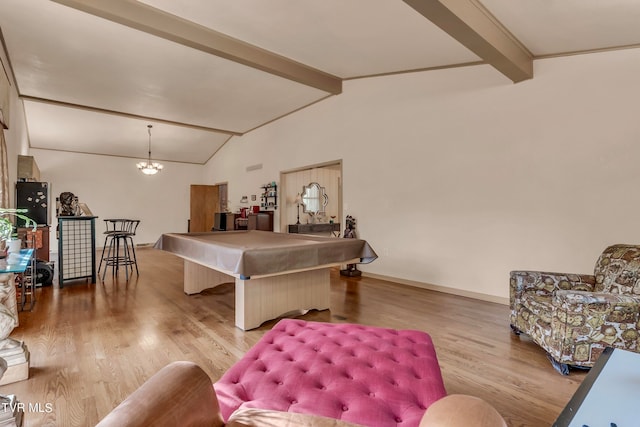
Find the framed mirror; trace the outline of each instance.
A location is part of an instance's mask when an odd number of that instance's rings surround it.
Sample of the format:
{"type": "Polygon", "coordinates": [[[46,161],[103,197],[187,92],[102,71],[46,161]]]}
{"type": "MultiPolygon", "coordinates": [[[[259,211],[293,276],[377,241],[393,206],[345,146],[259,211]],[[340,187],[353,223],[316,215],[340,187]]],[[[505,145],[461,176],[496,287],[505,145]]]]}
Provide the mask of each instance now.
{"type": "Polygon", "coordinates": [[[323,213],[328,202],[328,197],[325,193],[325,188],[320,186],[317,182],[313,182],[303,188],[301,196],[301,201],[304,213],[313,213],[311,214],[323,213]]]}

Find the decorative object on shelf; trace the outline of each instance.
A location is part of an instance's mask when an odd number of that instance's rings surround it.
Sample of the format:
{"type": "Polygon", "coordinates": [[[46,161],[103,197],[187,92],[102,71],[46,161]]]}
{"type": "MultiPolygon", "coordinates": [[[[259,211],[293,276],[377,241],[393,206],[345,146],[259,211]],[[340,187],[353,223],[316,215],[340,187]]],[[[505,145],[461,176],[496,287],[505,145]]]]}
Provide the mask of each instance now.
{"type": "Polygon", "coordinates": [[[277,209],[277,185],[274,181],[261,186],[263,190],[261,196],[261,203],[260,207],[264,210],[277,209]]]}
{"type": "Polygon", "coordinates": [[[319,213],[324,213],[326,207],[328,203],[328,197],[325,193],[325,188],[321,186],[316,182],[313,182],[308,185],[303,187],[301,196],[302,200],[303,212],[311,215],[312,220],[319,213]]]}
{"type": "Polygon", "coordinates": [[[299,193],[298,193],[295,198],[294,203],[298,204],[297,205],[297,220],[296,225],[302,224],[300,222],[300,207],[302,200],[301,194],[299,193]]]}
{"type": "Polygon", "coordinates": [[[78,216],[81,214],[81,210],[79,206],[78,199],[73,193],[69,192],[62,192],[57,199],[58,204],[57,209],[57,216],[78,216]]]}
{"type": "Polygon", "coordinates": [[[137,167],[143,174],[148,175],[154,175],[159,172],[163,169],[163,165],[157,162],[153,162],[151,159],[151,131],[152,125],[148,125],[148,132],[149,136],[148,147],[148,157],[147,161],[137,163],[137,167]]]}
{"type": "MultiPolygon", "coordinates": [[[[348,214],[345,219],[346,224],[344,233],[343,238],[357,238],[356,233],[356,219],[348,214]]],[[[340,274],[344,276],[355,277],[361,276],[361,271],[358,269],[356,264],[347,264],[347,269],[340,270],[340,274]]]]}

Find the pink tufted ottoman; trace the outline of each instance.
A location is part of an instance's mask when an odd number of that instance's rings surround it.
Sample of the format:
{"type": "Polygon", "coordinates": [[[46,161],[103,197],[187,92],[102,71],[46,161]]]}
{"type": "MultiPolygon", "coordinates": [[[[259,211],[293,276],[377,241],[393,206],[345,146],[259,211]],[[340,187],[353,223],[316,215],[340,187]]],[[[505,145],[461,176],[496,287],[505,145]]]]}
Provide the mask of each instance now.
{"type": "Polygon", "coordinates": [[[351,324],[336,324],[304,321],[295,319],[284,319],[279,322],[240,360],[230,368],[214,386],[219,400],[221,412],[225,420],[238,408],[257,408],[320,415],[368,426],[417,426],[427,407],[446,394],[433,343],[429,335],[420,331],[387,329],[351,324]]]}

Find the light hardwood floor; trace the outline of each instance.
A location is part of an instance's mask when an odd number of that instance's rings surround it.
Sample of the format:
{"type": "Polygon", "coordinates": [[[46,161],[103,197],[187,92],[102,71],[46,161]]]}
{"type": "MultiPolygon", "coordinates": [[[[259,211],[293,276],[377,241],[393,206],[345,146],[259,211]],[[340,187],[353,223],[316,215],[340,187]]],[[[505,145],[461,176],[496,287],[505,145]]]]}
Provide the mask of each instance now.
{"type": "MultiPolygon", "coordinates": [[[[0,394],[15,394],[23,403],[32,405],[25,415],[25,426],[92,426],[161,367],[174,360],[190,360],[199,364],[215,381],[259,339],[276,321],[267,322],[255,330],[244,332],[234,327],[234,286],[229,284],[191,296],[184,295],[182,260],[168,253],[146,248],[138,250],[140,275],[125,283],[123,272],[116,280],[108,273],[104,283],[91,284],[81,281],[60,289],[56,286],[37,289],[37,302],[32,312],[20,312],[20,325],[10,336],[26,341],[31,353],[31,367],[29,380],[0,387],[0,394]]],[[[542,350],[525,337],[516,337],[510,332],[507,306],[430,291],[370,278],[345,279],[335,271],[332,275],[331,309],[321,312],[313,311],[302,317],[307,320],[331,322],[348,322],[400,329],[426,330],[433,338],[448,393],[464,393],[482,397],[495,406],[511,426],[550,426],[585,376],[585,372],[573,371],[567,378],[557,374],[551,367],[542,350]]],[[[508,286],[508,278],[505,274],[504,287],[508,286]]]]}

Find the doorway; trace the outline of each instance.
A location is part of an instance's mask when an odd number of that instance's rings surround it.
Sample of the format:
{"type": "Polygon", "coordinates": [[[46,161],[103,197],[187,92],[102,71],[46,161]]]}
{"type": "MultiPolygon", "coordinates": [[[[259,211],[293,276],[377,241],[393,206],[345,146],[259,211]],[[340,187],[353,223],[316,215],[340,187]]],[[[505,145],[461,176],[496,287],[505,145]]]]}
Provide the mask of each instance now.
{"type": "Polygon", "coordinates": [[[217,212],[225,212],[227,203],[227,183],[214,185],[190,185],[190,209],[189,232],[206,232],[211,231],[214,225],[214,214],[217,212]]]}
{"type": "Polygon", "coordinates": [[[302,187],[314,182],[325,188],[325,192],[328,198],[328,202],[326,207],[327,217],[336,216],[335,222],[341,223],[343,208],[342,179],[342,159],[329,162],[301,167],[280,173],[281,206],[280,221],[280,231],[287,232],[289,224],[295,224],[298,220],[303,224],[308,222],[309,216],[303,212],[302,207],[298,207],[295,201],[298,194],[302,192],[302,187]]]}

